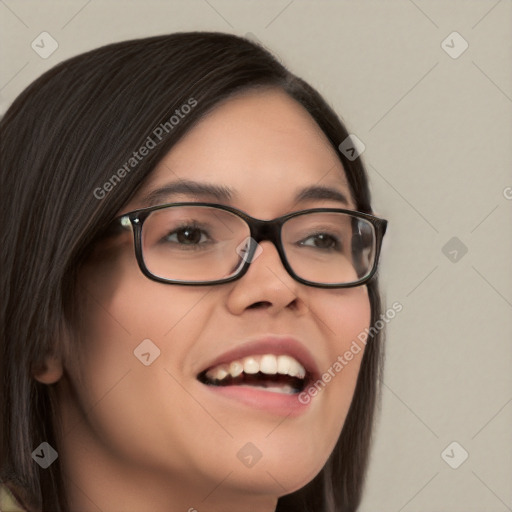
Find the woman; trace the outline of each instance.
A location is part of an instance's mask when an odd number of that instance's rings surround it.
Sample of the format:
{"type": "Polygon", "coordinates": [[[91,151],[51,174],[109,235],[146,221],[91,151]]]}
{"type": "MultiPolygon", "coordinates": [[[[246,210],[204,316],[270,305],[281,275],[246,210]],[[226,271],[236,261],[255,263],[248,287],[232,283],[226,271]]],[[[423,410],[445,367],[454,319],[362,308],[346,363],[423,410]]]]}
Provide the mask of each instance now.
{"type": "Polygon", "coordinates": [[[381,333],[361,337],[382,313],[375,273],[386,222],[373,216],[366,174],[359,159],[349,160],[337,149],[349,134],[319,94],[254,43],[232,35],[196,31],[112,44],[65,61],[41,76],[18,97],[2,121],[2,301],[2,386],[1,481],[27,510],[60,511],[353,511],[360,501],[369,449],[381,357],[381,333]]]}

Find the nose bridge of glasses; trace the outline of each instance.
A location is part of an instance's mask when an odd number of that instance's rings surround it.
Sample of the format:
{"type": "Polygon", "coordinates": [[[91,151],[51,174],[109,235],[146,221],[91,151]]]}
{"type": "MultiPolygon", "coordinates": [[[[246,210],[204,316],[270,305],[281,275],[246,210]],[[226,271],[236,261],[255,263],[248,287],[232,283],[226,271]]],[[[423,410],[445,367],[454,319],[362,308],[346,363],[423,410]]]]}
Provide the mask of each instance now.
{"type": "Polygon", "coordinates": [[[247,257],[248,262],[251,263],[255,261],[259,256],[258,247],[260,247],[261,242],[268,241],[273,244],[278,254],[280,261],[284,268],[288,270],[288,265],[284,254],[284,250],[279,242],[282,223],[280,219],[270,220],[262,220],[251,218],[248,222],[253,242],[250,244],[250,248],[247,257]]]}
{"type": "Polygon", "coordinates": [[[251,232],[251,237],[259,244],[263,241],[269,241],[274,244],[279,253],[280,252],[279,243],[279,235],[281,227],[281,224],[275,221],[268,220],[264,220],[252,219],[252,223],[250,224],[251,232]]]}

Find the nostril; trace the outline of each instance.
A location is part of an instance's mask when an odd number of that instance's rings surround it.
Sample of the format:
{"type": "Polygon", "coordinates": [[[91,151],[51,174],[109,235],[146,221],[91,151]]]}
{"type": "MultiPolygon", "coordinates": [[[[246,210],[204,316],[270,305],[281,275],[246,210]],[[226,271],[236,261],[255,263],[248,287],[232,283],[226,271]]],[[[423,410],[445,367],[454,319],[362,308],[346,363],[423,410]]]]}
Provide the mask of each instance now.
{"type": "Polygon", "coordinates": [[[253,309],[262,306],[268,307],[271,306],[271,303],[267,301],[260,301],[251,305],[248,309],[253,309]]]}

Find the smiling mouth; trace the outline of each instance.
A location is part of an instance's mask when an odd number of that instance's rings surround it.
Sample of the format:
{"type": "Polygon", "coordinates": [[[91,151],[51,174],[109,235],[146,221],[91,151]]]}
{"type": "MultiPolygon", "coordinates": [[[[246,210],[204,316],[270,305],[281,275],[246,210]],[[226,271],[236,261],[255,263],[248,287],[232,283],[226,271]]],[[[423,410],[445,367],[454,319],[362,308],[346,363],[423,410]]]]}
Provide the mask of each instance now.
{"type": "Polygon", "coordinates": [[[303,391],[311,378],[305,367],[290,355],[280,355],[266,354],[259,356],[250,356],[231,361],[230,363],[220,364],[205,370],[198,375],[198,380],[206,385],[219,387],[236,386],[258,388],[264,391],[283,394],[297,394],[303,391]]]}

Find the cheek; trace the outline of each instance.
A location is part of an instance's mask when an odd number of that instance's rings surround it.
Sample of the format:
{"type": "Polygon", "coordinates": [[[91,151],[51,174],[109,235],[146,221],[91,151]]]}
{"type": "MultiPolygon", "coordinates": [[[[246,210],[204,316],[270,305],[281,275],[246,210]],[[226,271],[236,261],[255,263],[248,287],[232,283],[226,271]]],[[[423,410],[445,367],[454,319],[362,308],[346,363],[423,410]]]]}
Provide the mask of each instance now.
{"type": "Polygon", "coordinates": [[[175,459],[185,465],[186,457],[185,448],[171,440],[183,438],[183,418],[190,417],[190,398],[182,392],[171,375],[177,375],[188,350],[190,341],[199,336],[204,320],[199,317],[200,313],[207,314],[201,301],[202,295],[192,288],[183,290],[178,287],[170,295],[170,287],[150,281],[135,267],[121,258],[116,265],[104,264],[94,266],[94,272],[84,272],[81,277],[80,325],[76,327],[80,333],[75,357],[66,365],[76,399],[77,421],[86,421],[96,437],[120,455],[129,457],[131,461],[152,461],[156,464],[165,465],[162,447],[173,445],[172,452],[175,459]],[[149,353],[150,365],[144,365],[144,354],[149,353]]]}
{"type": "Polygon", "coordinates": [[[80,334],[78,344],[79,362],[75,366],[75,374],[88,374],[91,381],[88,392],[92,401],[103,394],[113,380],[128,369],[153,368],[158,362],[171,370],[179,366],[189,349],[188,343],[199,335],[207,313],[201,300],[204,295],[192,288],[176,287],[172,289],[167,285],[156,283],[146,278],[140,271],[132,254],[95,263],[91,270],[81,275],[82,295],[80,307],[80,324],[77,329],[80,334]],[[145,367],[142,355],[149,351],[149,360],[156,361],[145,367]],[[187,336],[182,335],[185,327],[187,336]]]}
{"type": "Polygon", "coordinates": [[[332,447],[338,437],[347,415],[353,396],[362,360],[366,346],[366,332],[370,326],[371,316],[371,308],[366,286],[338,291],[335,295],[324,299],[320,308],[314,312],[319,319],[318,324],[323,326],[325,337],[328,341],[328,357],[324,365],[320,370],[321,376],[314,384],[307,389],[305,399],[309,398],[314,402],[318,396],[318,402],[323,404],[323,432],[326,437],[330,436],[332,447]]]}
{"type": "Polygon", "coordinates": [[[329,349],[338,353],[348,350],[353,342],[357,343],[364,349],[364,342],[361,335],[365,330],[369,328],[371,319],[371,309],[367,286],[360,286],[355,288],[341,289],[335,294],[327,296],[315,303],[319,305],[314,312],[320,321],[319,324],[324,326],[325,337],[329,342],[329,349]]]}
{"type": "MultiPolygon", "coordinates": [[[[142,274],[131,251],[124,247],[124,250],[113,253],[110,257],[94,262],[81,276],[83,295],[81,314],[82,322],[78,329],[88,341],[87,354],[101,353],[110,349],[117,353],[126,351],[134,358],[133,351],[143,340],[150,338],[158,347],[166,345],[183,323],[187,324],[191,314],[198,320],[194,325],[200,325],[200,314],[203,308],[196,307],[204,296],[197,289],[161,284],[150,280],[142,274]]],[[[178,354],[187,347],[173,341],[173,353],[178,354]]]]}

